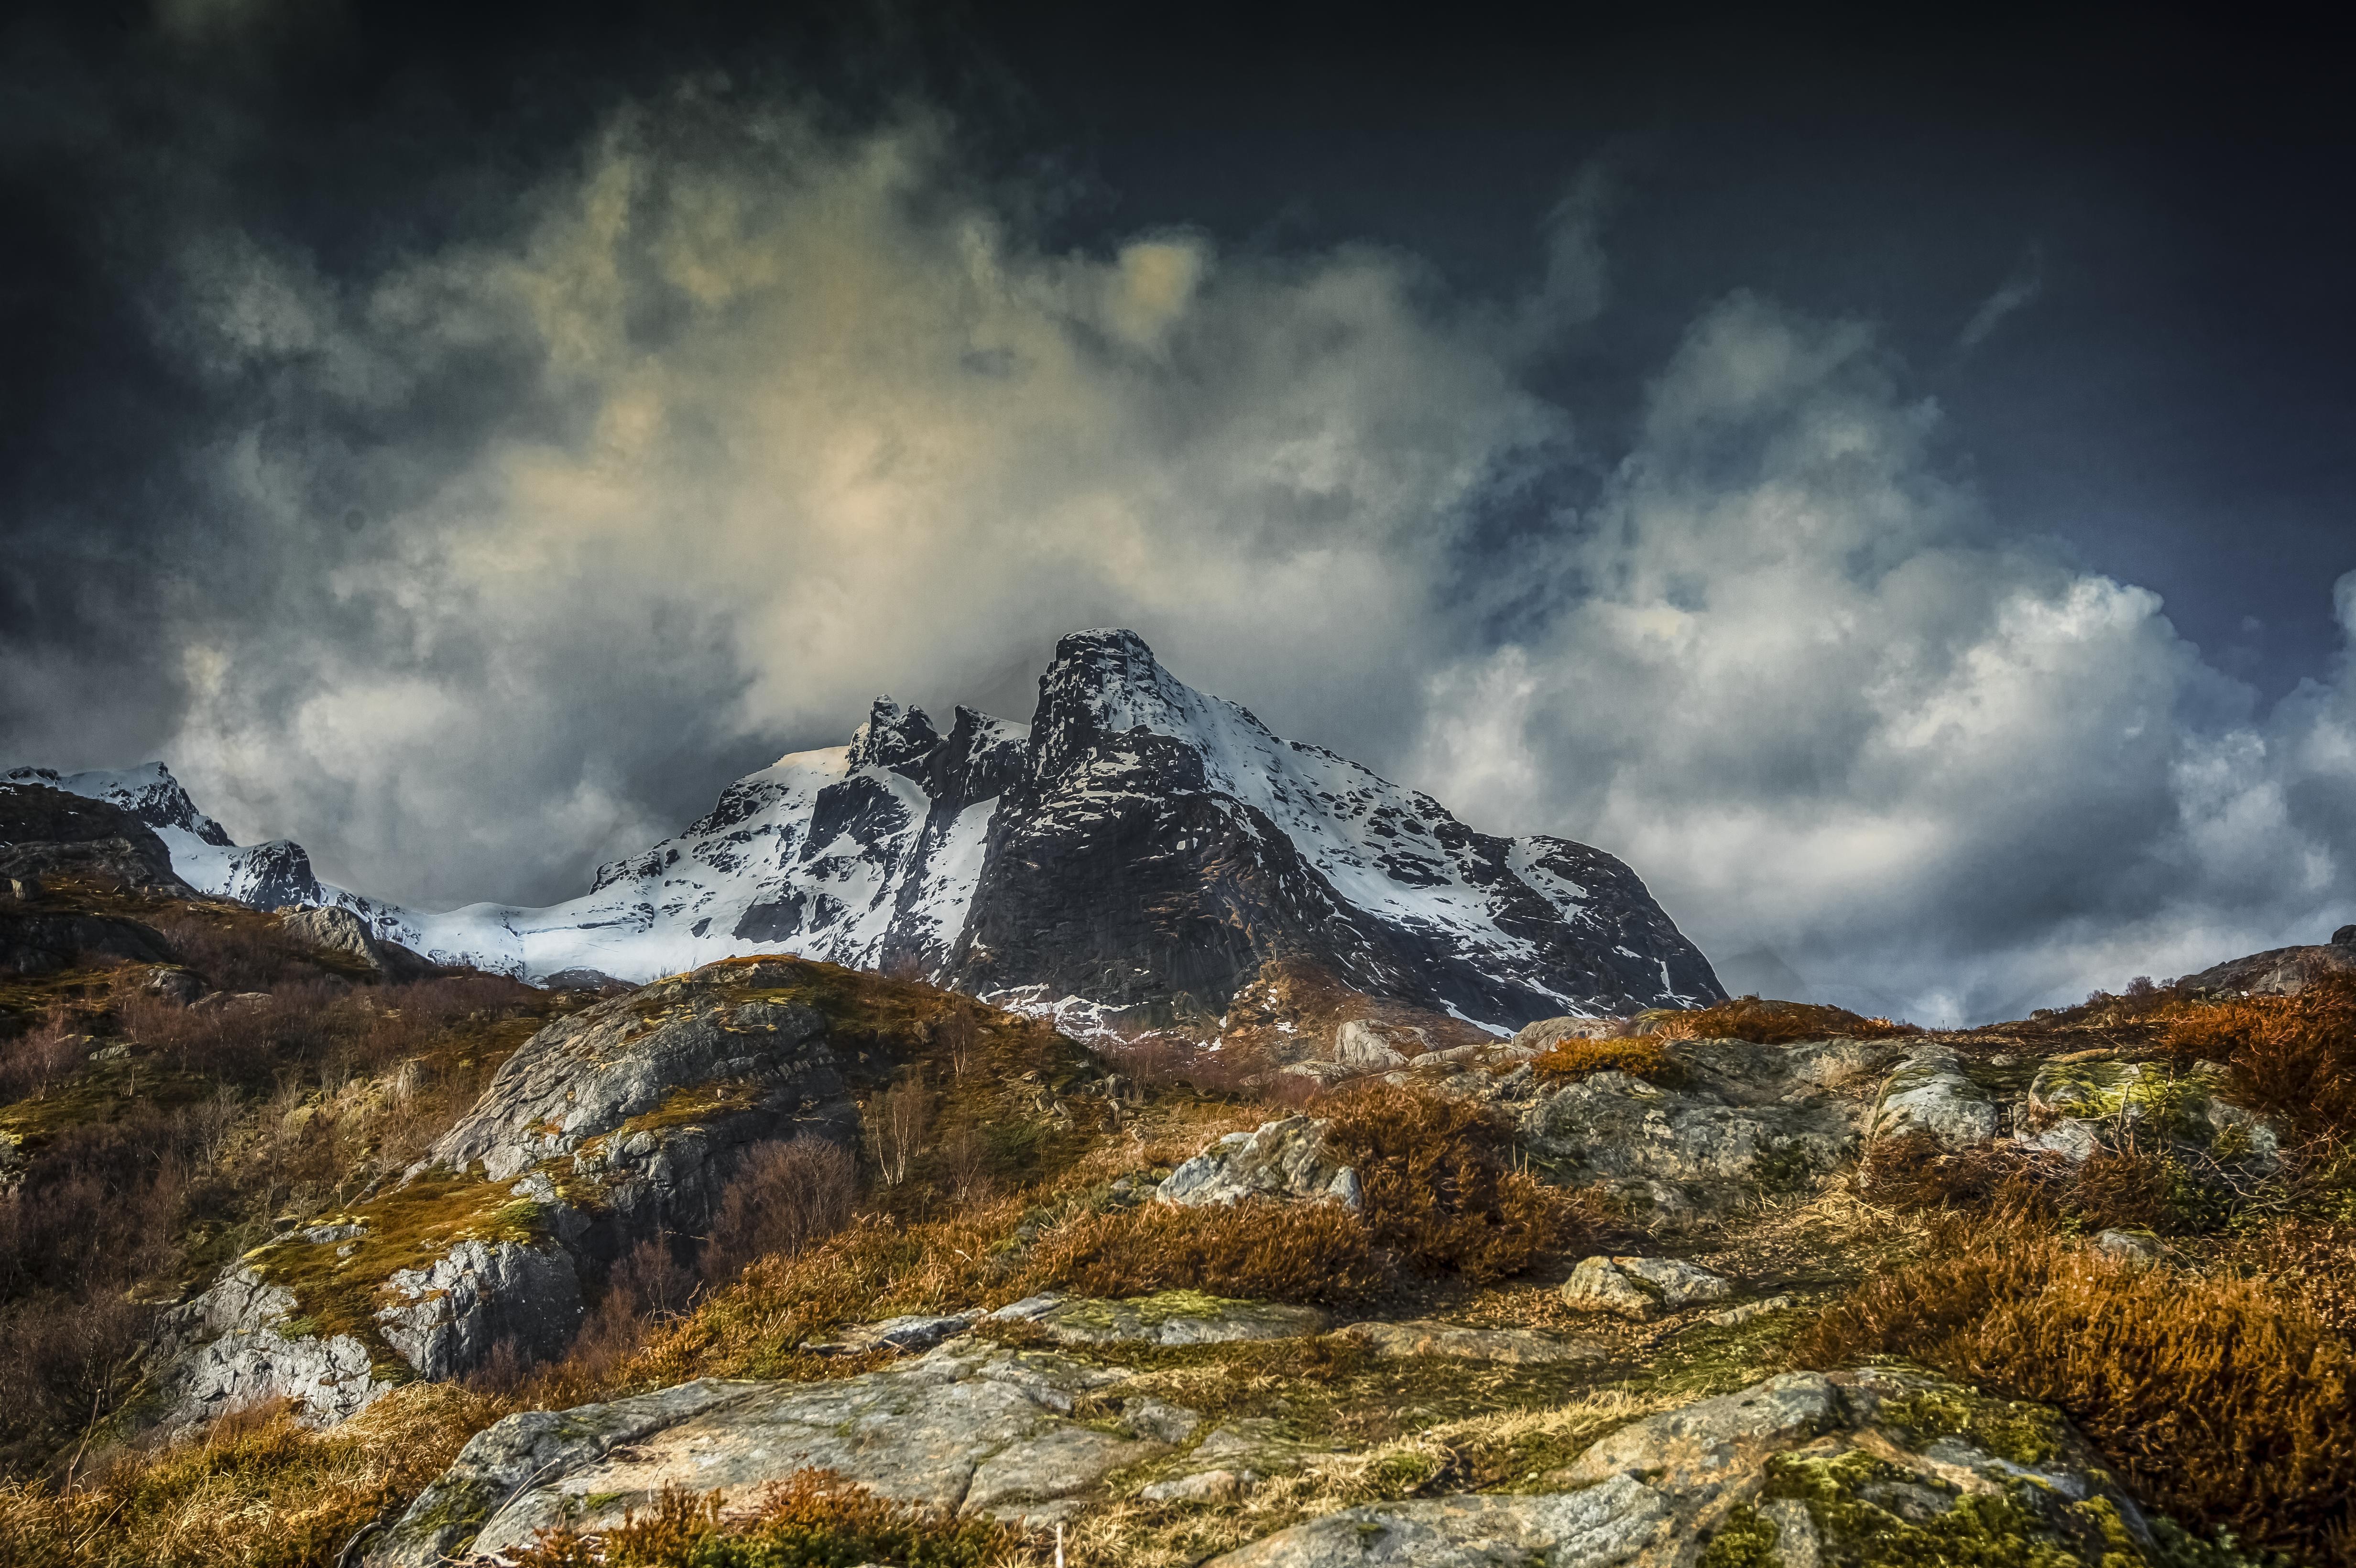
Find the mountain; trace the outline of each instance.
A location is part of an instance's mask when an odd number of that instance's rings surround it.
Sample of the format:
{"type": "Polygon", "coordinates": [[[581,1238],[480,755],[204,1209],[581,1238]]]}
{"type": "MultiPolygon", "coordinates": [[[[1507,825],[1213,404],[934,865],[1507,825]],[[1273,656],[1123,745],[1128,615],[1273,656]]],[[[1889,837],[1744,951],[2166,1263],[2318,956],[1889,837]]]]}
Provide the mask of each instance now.
{"type": "Polygon", "coordinates": [[[1241,706],[1193,690],[1168,672],[1133,632],[1099,629],[1061,640],[1028,728],[958,708],[946,735],[920,710],[881,698],[847,746],[793,754],[730,785],[710,814],[673,838],[600,869],[587,894],[545,909],[479,904],[439,914],[412,912],[317,882],[299,845],[235,847],[160,765],[118,773],[18,773],[128,805],[156,827],[191,885],[262,903],[334,903],[355,909],[381,935],[435,959],[539,978],[582,968],[639,981],[738,954],[776,951],[936,980],[1010,1004],[1073,1019],[1110,1008],[1155,1021],[1215,1017],[1274,959],[1311,960],[1350,987],[1503,1030],[1564,1012],[1593,1015],[1719,999],[1718,979],[1629,868],[1605,852],[1557,837],[1502,838],[1472,832],[1436,802],[1322,748],[1279,739],[1241,706]]]}

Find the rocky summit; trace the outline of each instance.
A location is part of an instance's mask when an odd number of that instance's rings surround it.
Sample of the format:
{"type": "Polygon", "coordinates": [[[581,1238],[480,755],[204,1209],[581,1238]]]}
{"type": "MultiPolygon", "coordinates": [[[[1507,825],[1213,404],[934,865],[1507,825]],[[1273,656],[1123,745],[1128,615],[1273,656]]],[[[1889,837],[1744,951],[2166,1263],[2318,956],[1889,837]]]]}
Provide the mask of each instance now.
{"type": "Polygon", "coordinates": [[[317,882],[299,845],[235,847],[159,764],[122,773],[9,775],[113,801],[152,824],[192,886],[266,906],[324,903],[352,909],[378,935],[436,961],[536,979],[581,971],[640,982],[740,953],[782,952],[930,979],[1083,1027],[1111,1013],[1142,1023],[1192,1022],[1199,1034],[1272,964],[1311,965],[1347,990],[1505,1032],[1538,1019],[1707,1003],[1724,996],[1712,971],[1628,866],[1604,851],[1557,837],[1498,837],[1472,831],[1438,803],[1321,747],[1279,739],[1242,707],[1186,687],[1131,632],[1100,629],[1061,639],[1027,727],[959,708],[945,732],[923,711],[881,698],[847,746],[794,754],[729,786],[711,813],[675,837],[601,869],[589,893],[548,909],[477,905],[439,915],[406,910],[317,882]]]}

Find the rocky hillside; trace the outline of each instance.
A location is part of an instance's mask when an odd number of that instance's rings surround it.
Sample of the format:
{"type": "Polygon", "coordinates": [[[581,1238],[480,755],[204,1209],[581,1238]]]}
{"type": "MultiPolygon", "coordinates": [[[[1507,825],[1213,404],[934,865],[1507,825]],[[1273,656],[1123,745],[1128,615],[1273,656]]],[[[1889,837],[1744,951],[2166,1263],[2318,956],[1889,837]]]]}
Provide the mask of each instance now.
{"type": "Polygon", "coordinates": [[[1028,727],[959,709],[944,735],[924,713],[883,698],[846,747],[795,754],[730,786],[711,813],[675,838],[602,869],[588,894],[546,910],[480,905],[436,915],[403,910],[317,882],[298,845],[233,846],[159,765],[121,773],[9,775],[108,799],[144,817],[168,844],[180,876],[202,891],[262,905],[327,903],[353,910],[380,936],[446,963],[531,978],[584,971],[642,981],[737,954],[775,951],[928,979],[1085,1027],[1109,1016],[1205,1033],[1270,964],[1312,966],[1354,993],[1505,1032],[1538,1018],[1705,1003],[1724,996],[1708,965],[1626,865],[1602,851],[1555,837],[1503,839],[1470,831],[1436,802],[1321,748],[1279,739],[1242,708],[1185,687],[1129,631],[1095,631],[1061,641],[1028,727]]]}
{"type": "Polygon", "coordinates": [[[1505,1040],[1329,1007],[1336,981],[1285,970],[1290,1051],[1201,1052],[1069,1038],[948,990],[783,955],[729,959],[642,987],[561,993],[422,966],[339,910],[276,916],[85,868],[10,883],[18,913],[123,923],[153,950],[71,953],[0,989],[0,1349],[12,1397],[0,1417],[0,1561],[75,1564],[1038,1564],[1325,1568],[1329,1563],[2204,1567],[2348,1563],[2356,1421],[2356,1179],[2341,1150],[2356,1121],[2356,987],[2328,976],[2276,997],[2147,989],[2013,1026],[1935,1035],[1828,1008],[1745,1000],[1609,1019],[1552,1017],[1505,1040]]]}

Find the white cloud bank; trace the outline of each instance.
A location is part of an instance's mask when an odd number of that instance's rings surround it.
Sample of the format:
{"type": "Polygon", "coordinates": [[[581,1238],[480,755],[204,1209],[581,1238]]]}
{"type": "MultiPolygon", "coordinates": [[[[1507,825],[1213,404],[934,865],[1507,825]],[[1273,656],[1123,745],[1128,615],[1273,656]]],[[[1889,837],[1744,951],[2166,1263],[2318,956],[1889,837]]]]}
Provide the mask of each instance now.
{"type": "MultiPolygon", "coordinates": [[[[1869,983],[1923,1018],[1986,1016],[2319,933],[2356,914],[2356,679],[2343,665],[2265,715],[2175,634],[2153,594],[2082,571],[1983,515],[1936,457],[1937,417],[1858,324],[1803,319],[1747,295],[1708,308],[1651,387],[1638,438],[1580,513],[1531,511],[1574,453],[1567,418],[1518,380],[1531,330],[1572,330],[1605,299],[1589,198],[1567,203],[1532,297],[1499,306],[1454,301],[1413,258],[1367,247],[1291,256],[1227,253],[1198,233],[1143,234],[1108,255],[1046,250],[956,166],[948,126],[919,119],[857,139],[824,135],[800,115],[687,93],[618,119],[573,170],[533,192],[516,232],[341,279],[236,234],[195,242],[158,320],[241,411],[239,433],[199,453],[234,555],[269,581],[240,597],[192,587],[177,611],[192,700],[169,757],[233,827],[301,836],[355,883],[424,901],[563,892],[589,862],[669,832],[659,781],[720,742],[839,741],[876,690],[941,703],[1085,624],[1134,624],[1185,677],[1430,790],[1484,829],[1568,832],[1625,855],[1710,952],[1768,944],[1811,975],[1869,983]]],[[[2356,638],[2355,573],[2338,585],[2340,619],[2356,638]]]]}

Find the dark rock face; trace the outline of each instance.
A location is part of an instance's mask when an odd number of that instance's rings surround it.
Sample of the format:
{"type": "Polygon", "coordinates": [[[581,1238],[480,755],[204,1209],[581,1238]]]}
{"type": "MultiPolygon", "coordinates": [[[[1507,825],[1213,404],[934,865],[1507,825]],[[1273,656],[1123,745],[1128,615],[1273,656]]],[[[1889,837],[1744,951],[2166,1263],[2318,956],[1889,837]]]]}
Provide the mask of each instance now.
{"type": "Polygon", "coordinates": [[[1269,959],[1310,956],[1364,992],[1505,1026],[1575,1009],[1616,1012],[1723,997],[1708,966],[1625,865],[1600,850],[1555,837],[1506,840],[1472,832],[1429,797],[1400,788],[1324,750],[1278,740],[1242,708],[1194,692],[1170,676],[1134,634],[1111,630],[1066,636],[1043,680],[1024,769],[1009,785],[991,824],[984,866],[952,972],[954,984],[985,993],[1030,990],[1044,1001],[1070,997],[1163,1015],[1217,1014],[1269,959]]]}
{"type": "Polygon", "coordinates": [[[139,923],[119,917],[70,913],[18,912],[13,910],[0,913],[0,974],[27,976],[50,973],[72,966],[88,954],[154,964],[168,964],[175,960],[161,934],[139,923]]]}
{"type": "Polygon", "coordinates": [[[2356,924],[2336,930],[2329,944],[2283,948],[2246,955],[2182,977],[2178,985],[2197,991],[2244,992],[2254,995],[2293,995],[2318,980],[2333,975],[2356,975],[2356,924]]]}
{"type": "Polygon", "coordinates": [[[169,851],[152,829],[130,811],[110,803],[85,798],[39,783],[14,778],[0,787],[0,876],[37,879],[80,877],[119,885],[189,891],[174,871],[169,851]]]}

